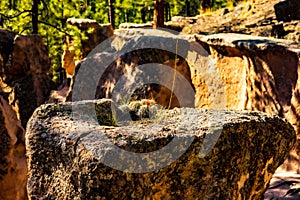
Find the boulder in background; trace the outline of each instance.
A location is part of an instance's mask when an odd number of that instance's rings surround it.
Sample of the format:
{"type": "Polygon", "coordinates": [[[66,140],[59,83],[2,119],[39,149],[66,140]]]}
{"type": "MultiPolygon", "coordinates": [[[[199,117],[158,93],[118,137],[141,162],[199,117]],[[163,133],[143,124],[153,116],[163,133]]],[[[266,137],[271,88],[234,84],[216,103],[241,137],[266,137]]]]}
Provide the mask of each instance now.
{"type": "Polygon", "coordinates": [[[274,5],[275,12],[277,20],[280,21],[288,22],[292,20],[300,20],[300,1],[298,0],[284,0],[274,5]]]}

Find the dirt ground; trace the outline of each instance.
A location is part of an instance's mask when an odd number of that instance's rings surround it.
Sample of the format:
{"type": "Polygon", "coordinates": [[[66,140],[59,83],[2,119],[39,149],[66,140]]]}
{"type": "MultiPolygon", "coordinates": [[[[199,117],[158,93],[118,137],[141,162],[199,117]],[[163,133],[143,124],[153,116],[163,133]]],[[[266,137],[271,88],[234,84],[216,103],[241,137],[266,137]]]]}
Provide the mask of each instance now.
{"type": "MultiPolygon", "coordinates": [[[[207,34],[222,33],[243,33],[258,36],[273,37],[277,37],[272,35],[272,26],[279,23],[276,19],[274,8],[274,5],[281,0],[252,0],[250,1],[244,1],[240,3],[236,7],[223,8],[213,12],[207,11],[195,17],[183,18],[175,17],[171,20],[179,24],[183,28],[182,32],[191,34],[195,33],[209,35],[207,34]]],[[[284,22],[283,25],[285,32],[284,36],[280,38],[296,41],[294,42],[300,43],[300,20],[295,20],[290,22],[284,22]]],[[[174,22],[169,22],[169,24],[174,24],[174,22]]]]}

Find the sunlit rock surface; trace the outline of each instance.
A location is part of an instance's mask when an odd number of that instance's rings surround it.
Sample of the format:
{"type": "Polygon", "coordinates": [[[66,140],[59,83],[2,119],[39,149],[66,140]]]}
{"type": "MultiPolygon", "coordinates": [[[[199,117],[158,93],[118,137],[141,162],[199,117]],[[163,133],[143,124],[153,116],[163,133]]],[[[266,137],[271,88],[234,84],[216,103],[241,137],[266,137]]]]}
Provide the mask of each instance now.
{"type": "Polygon", "coordinates": [[[242,111],[211,111],[189,108],[184,108],[169,110],[162,110],[148,119],[135,121],[123,122],[117,120],[121,112],[108,100],[96,100],[72,103],[52,104],[43,105],[36,110],[29,122],[26,132],[26,144],[29,170],[28,179],[28,194],[31,199],[49,198],[111,199],[255,199],[261,199],[275,170],[285,159],[295,140],[295,131],[287,121],[276,116],[258,112],[242,111]],[[144,153],[155,152],[142,157],[128,157],[127,152],[144,153]],[[126,151],[113,151],[117,146],[126,151]],[[102,120],[100,125],[95,121],[97,117],[102,120]],[[168,151],[159,153],[166,146],[168,151]],[[91,114],[94,109],[95,117],[91,114]]]}
{"type": "Polygon", "coordinates": [[[81,41],[81,49],[76,49],[74,42],[74,38],[69,35],[66,39],[66,48],[64,49],[64,53],[62,57],[62,66],[65,70],[68,75],[74,75],[76,62],[78,62],[89,54],[91,50],[95,48],[97,45],[113,35],[113,30],[111,24],[99,24],[96,20],[86,19],[82,19],[70,18],[67,20],[67,24],[72,25],[78,28],[81,32],[85,34],[87,38],[81,41]],[[77,54],[79,50],[79,55],[77,54]]]}

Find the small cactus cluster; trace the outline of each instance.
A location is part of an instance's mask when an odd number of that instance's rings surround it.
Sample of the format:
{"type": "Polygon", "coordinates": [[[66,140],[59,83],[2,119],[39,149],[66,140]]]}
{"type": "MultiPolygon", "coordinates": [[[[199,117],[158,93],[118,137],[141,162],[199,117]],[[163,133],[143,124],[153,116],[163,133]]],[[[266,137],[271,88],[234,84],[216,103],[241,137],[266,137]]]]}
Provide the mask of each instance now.
{"type": "Polygon", "coordinates": [[[145,118],[150,118],[150,113],[151,111],[155,112],[155,110],[159,107],[154,100],[147,99],[144,99],[140,100],[132,101],[128,104],[126,104],[119,107],[119,109],[123,112],[129,112],[131,119],[135,121],[138,120],[145,118]]]}

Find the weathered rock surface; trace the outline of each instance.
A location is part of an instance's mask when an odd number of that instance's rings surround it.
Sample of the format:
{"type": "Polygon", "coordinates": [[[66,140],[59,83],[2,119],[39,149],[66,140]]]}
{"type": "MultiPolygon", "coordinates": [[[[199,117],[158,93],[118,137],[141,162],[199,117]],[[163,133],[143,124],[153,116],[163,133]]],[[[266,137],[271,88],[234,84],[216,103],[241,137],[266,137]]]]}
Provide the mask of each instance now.
{"type": "Polygon", "coordinates": [[[276,172],[270,182],[270,185],[264,196],[264,200],[270,200],[274,199],[283,200],[296,200],[300,199],[300,195],[298,191],[297,193],[297,188],[299,188],[299,181],[300,177],[299,174],[291,172],[283,172],[281,173],[277,171],[276,172]]]}
{"type": "MultiPolygon", "coordinates": [[[[299,70],[300,64],[299,57],[300,47],[291,41],[249,36],[240,34],[217,34],[209,36],[199,37],[197,38],[209,52],[211,58],[215,59],[215,65],[219,70],[220,75],[224,84],[226,93],[226,107],[229,109],[236,109],[257,110],[285,117],[294,127],[298,135],[300,134],[299,113],[299,100],[300,78],[299,70]]],[[[295,152],[290,155],[290,163],[283,165],[289,170],[299,171],[299,156],[295,152]]],[[[208,104],[204,104],[206,96],[201,95],[198,106],[205,108],[208,104]]]]}
{"type": "Polygon", "coordinates": [[[130,122],[119,127],[98,125],[85,111],[78,115],[72,115],[72,111],[82,108],[95,106],[97,115],[109,119],[113,116],[111,112],[110,101],[102,100],[72,103],[55,104],[46,104],[37,109],[30,120],[26,131],[26,144],[29,168],[28,192],[30,199],[54,199],[58,198],[71,199],[202,199],[261,199],[270,179],[278,166],[284,161],[295,140],[295,132],[291,125],[286,121],[274,115],[269,115],[257,112],[243,111],[206,111],[189,108],[183,108],[160,112],[162,120],[158,121],[154,119],[130,122]],[[179,138],[186,142],[186,138],[192,138],[192,143],[186,152],[184,148],[184,154],[169,165],[163,168],[155,169],[160,163],[156,160],[173,158],[175,152],[182,150],[185,144],[178,142],[176,148],[168,149],[173,153],[165,154],[158,154],[154,159],[150,156],[143,160],[135,160],[125,159],[122,153],[113,155],[113,148],[110,142],[128,151],[139,153],[151,152],[160,149],[173,139],[179,138]],[[132,173],[116,170],[103,164],[105,159],[113,161],[113,158],[118,158],[116,168],[126,165],[131,166],[138,171],[147,166],[157,170],[146,173],[132,173]],[[215,145],[211,151],[208,144],[214,144],[215,140],[215,145]],[[104,133],[109,139],[108,141],[99,133],[104,133]],[[76,120],[74,116],[80,116],[82,120],[76,120]]]}
{"type": "MultiPolygon", "coordinates": [[[[208,70],[203,67],[205,63],[196,64],[186,63],[184,67],[179,67],[179,69],[185,69],[186,73],[183,71],[179,72],[186,77],[195,89],[195,106],[202,108],[214,108],[216,107],[237,110],[251,110],[262,111],[284,117],[294,126],[298,135],[300,131],[299,105],[300,100],[299,93],[299,58],[300,52],[298,44],[291,41],[250,36],[239,34],[217,34],[209,36],[175,36],[164,35],[164,38],[174,38],[187,40],[192,44],[201,44],[207,53],[204,57],[207,57],[213,65],[215,70],[208,74],[208,77],[203,77],[204,72],[208,70]],[[222,88],[220,95],[214,95],[220,92],[220,88],[222,88]],[[215,104],[222,101],[224,104],[215,104]]],[[[105,76],[108,81],[101,85],[102,94],[106,91],[105,95],[98,97],[109,97],[121,75],[130,70],[130,66],[136,66],[135,61],[132,56],[124,56],[120,59],[132,64],[114,64],[115,67],[105,76]],[[123,72],[120,71],[120,65],[123,72]]],[[[290,153],[289,157],[281,168],[284,170],[299,172],[300,152],[298,142],[294,150],[290,153]]],[[[120,30],[121,33],[116,32],[116,36],[126,35],[132,38],[145,37],[151,38],[158,37],[154,31],[148,30],[134,30],[120,30]]],[[[169,95],[164,95],[165,93],[150,88],[148,95],[152,91],[157,91],[149,96],[153,98],[162,105],[168,105],[169,95]],[[159,98],[163,96],[167,98],[159,98]]],[[[159,62],[158,58],[163,56],[164,52],[156,52],[154,57],[150,57],[149,61],[154,62],[159,62]]],[[[166,44],[167,39],[156,40],[158,44],[166,44]]],[[[138,44],[137,40],[127,39],[128,43],[138,44]]],[[[144,55],[142,50],[138,55],[144,55]]],[[[140,75],[136,72],[133,77],[140,75]]]]}
{"type": "Polygon", "coordinates": [[[94,20],[86,19],[79,19],[71,18],[67,20],[68,25],[69,24],[75,26],[87,36],[87,40],[83,40],[81,45],[82,45],[81,53],[77,59],[76,60],[76,56],[73,42],[72,38],[68,37],[67,38],[66,43],[67,41],[67,47],[64,52],[62,60],[63,60],[62,65],[62,67],[66,70],[67,74],[72,75],[74,74],[75,66],[76,62],[78,62],[82,59],[86,57],[90,51],[96,47],[97,45],[113,35],[113,30],[111,25],[109,24],[100,24],[94,20]]]}
{"type": "Polygon", "coordinates": [[[154,23],[151,22],[142,24],[134,23],[121,23],[119,26],[120,29],[131,28],[152,28],[153,24],[154,23]]]}
{"type": "Polygon", "coordinates": [[[187,25],[192,24],[196,22],[197,21],[197,17],[189,17],[179,16],[175,16],[171,18],[171,21],[169,21],[165,22],[165,26],[166,28],[180,32],[182,31],[184,27],[189,26],[187,25]]]}
{"type": "Polygon", "coordinates": [[[17,35],[14,40],[14,49],[13,53],[12,66],[8,69],[8,73],[13,76],[23,76],[29,74],[40,74],[49,72],[51,62],[49,57],[47,48],[44,44],[40,35],[17,35]]]}
{"type": "MultiPolygon", "coordinates": [[[[276,40],[259,37],[248,36],[237,34],[219,34],[198,38],[210,53],[210,56],[215,59],[216,63],[225,85],[226,95],[226,106],[230,109],[237,109],[258,110],[279,115],[286,118],[295,128],[299,138],[299,94],[299,69],[300,65],[299,56],[299,46],[291,41],[283,40],[276,40]]],[[[300,149],[298,140],[295,147],[284,164],[280,167],[279,171],[290,171],[294,173],[299,173],[300,149]]],[[[268,191],[265,198],[268,199],[276,198],[280,199],[284,197],[285,192],[276,187],[268,191]]],[[[284,181],[286,177],[281,177],[284,181]]],[[[276,178],[272,181],[276,181],[276,178]]]]}
{"type": "Polygon", "coordinates": [[[1,112],[0,117],[0,137],[1,141],[0,166],[0,200],[20,200],[27,199],[27,192],[26,188],[27,176],[27,170],[25,154],[25,128],[28,120],[35,109],[49,98],[50,92],[55,87],[47,73],[50,68],[50,61],[46,47],[43,43],[41,37],[37,35],[15,35],[7,31],[0,30],[0,65],[1,69],[0,86],[0,108],[1,112]]]}

